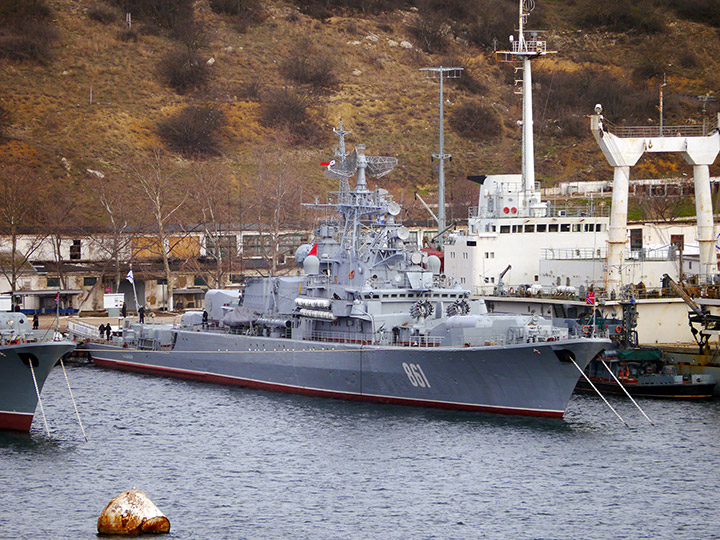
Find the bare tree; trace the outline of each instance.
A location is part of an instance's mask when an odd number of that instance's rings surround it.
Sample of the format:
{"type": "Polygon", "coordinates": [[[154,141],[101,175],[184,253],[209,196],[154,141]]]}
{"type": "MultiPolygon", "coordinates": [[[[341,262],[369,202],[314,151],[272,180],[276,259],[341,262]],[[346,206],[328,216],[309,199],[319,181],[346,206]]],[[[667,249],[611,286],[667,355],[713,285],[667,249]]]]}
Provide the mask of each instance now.
{"type": "Polygon", "coordinates": [[[249,180],[248,214],[250,218],[257,226],[260,237],[260,254],[265,260],[271,274],[276,274],[282,257],[289,254],[289,248],[283,240],[284,232],[290,229],[301,229],[304,225],[304,210],[300,203],[302,202],[306,183],[298,168],[293,166],[288,153],[278,152],[265,152],[257,156],[258,169],[249,180]]]}
{"type": "Polygon", "coordinates": [[[35,172],[29,169],[20,167],[3,165],[0,171],[0,231],[10,239],[3,240],[0,249],[9,255],[0,265],[0,269],[10,284],[12,294],[18,289],[18,278],[23,274],[29,271],[29,259],[40,247],[47,235],[43,229],[34,228],[34,232],[26,236],[25,245],[20,249],[19,242],[22,232],[37,224],[34,221],[38,208],[42,206],[41,187],[42,181],[35,172]]]}
{"type": "Polygon", "coordinates": [[[64,182],[54,181],[46,187],[45,195],[49,200],[48,204],[42,206],[42,216],[46,232],[52,246],[55,269],[62,290],[68,287],[65,269],[65,262],[62,250],[63,242],[68,236],[78,231],[80,205],[74,191],[64,182]]]}
{"type": "Polygon", "coordinates": [[[191,185],[189,191],[192,202],[195,219],[204,232],[206,258],[211,264],[203,264],[195,257],[189,259],[186,264],[198,273],[203,274],[208,285],[220,288],[224,286],[227,274],[233,270],[235,263],[238,259],[237,238],[235,234],[241,225],[241,206],[237,181],[228,168],[219,164],[203,163],[205,164],[192,166],[190,172],[191,185]]]}
{"type": "Polygon", "coordinates": [[[176,245],[183,241],[184,235],[179,236],[172,240],[170,233],[173,226],[181,223],[179,219],[189,197],[189,192],[183,181],[182,171],[167,158],[160,150],[154,149],[149,156],[141,161],[137,160],[131,161],[127,168],[131,187],[136,193],[140,200],[146,204],[152,217],[152,223],[153,233],[156,241],[149,245],[143,247],[161,257],[165,277],[167,281],[168,299],[168,310],[173,310],[173,277],[170,265],[170,255],[176,245]]]}
{"type": "Polygon", "coordinates": [[[103,268],[104,275],[108,268],[112,268],[113,279],[114,283],[113,292],[118,292],[123,273],[121,267],[123,256],[132,244],[134,237],[132,233],[132,223],[137,220],[137,212],[128,191],[126,183],[102,181],[99,186],[100,203],[105,212],[108,222],[107,234],[94,236],[93,240],[95,245],[104,256],[106,263],[103,268]]]}

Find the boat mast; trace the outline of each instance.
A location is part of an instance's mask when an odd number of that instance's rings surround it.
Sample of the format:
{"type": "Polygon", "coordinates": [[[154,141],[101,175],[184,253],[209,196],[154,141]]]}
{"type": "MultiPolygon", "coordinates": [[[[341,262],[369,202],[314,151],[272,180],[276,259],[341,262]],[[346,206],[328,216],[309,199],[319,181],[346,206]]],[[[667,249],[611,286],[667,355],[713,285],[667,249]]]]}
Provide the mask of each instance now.
{"type": "Polygon", "coordinates": [[[546,42],[537,40],[537,31],[528,31],[525,27],[530,13],[535,7],[535,0],[519,0],[519,16],[518,39],[510,35],[511,50],[497,52],[498,58],[503,61],[516,61],[515,73],[522,71],[522,79],[515,79],[516,93],[522,93],[523,98],[522,119],[522,182],[521,189],[523,194],[522,207],[525,207],[535,186],[532,92],[532,84],[531,61],[548,53],[555,52],[546,50],[546,42]]]}

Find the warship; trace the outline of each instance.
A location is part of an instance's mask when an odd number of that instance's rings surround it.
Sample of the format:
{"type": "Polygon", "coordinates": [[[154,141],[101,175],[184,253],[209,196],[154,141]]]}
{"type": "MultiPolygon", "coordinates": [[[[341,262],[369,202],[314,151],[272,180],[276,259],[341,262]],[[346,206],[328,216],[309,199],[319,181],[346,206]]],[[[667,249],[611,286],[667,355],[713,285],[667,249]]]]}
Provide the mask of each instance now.
{"type": "MultiPolygon", "coordinates": [[[[88,342],[83,345],[97,366],[314,396],[453,409],[561,418],[583,368],[611,342],[600,336],[578,336],[537,315],[502,315],[489,313],[482,298],[476,298],[442,273],[439,258],[409,246],[410,231],[397,219],[402,209],[384,188],[369,189],[367,179],[383,177],[397,165],[396,157],[367,156],[361,144],[351,153],[345,151],[345,132],[340,122],[335,158],[326,165],[325,176],[339,181],[339,191],[331,193],[327,203],[309,204],[328,215],[315,232],[315,242],[298,247],[295,257],[303,272],[298,276],[249,277],[243,290],[208,290],[205,299],[205,312],[187,312],[174,324],[139,323],[124,319],[121,330],[108,342],[88,342]]],[[[79,338],[95,337],[95,330],[76,321],[67,328],[79,338]]]]}
{"type": "Polygon", "coordinates": [[[47,331],[35,331],[31,329],[31,324],[26,315],[18,312],[0,312],[0,429],[26,432],[30,430],[41,391],[48,376],[61,357],[75,349],[75,343],[61,340],[55,341],[55,332],[46,340],[47,331]]]}

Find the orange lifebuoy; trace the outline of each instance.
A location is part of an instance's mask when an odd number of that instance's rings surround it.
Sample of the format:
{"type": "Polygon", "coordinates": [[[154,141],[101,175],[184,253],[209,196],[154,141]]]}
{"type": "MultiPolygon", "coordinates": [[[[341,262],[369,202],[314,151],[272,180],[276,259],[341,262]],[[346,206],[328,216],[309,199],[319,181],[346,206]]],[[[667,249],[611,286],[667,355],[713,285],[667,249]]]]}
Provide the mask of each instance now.
{"type": "Polygon", "coordinates": [[[348,274],[349,279],[353,279],[355,275],[355,274],[354,270],[350,270],[352,271],[348,274]]]}
{"type": "Polygon", "coordinates": [[[616,331],[616,333],[622,333],[622,325],[617,325],[615,329],[616,331]]]}
{"type": "Polygon", "coordinates": [[[509,289],[509,293],[510,295],[514,294],[515,291],[513,287],[510,287],[509,289]]]}
{"type": "Polygon", "coordinates": [[[585,334],[589,334],[590,332],[590,327],[588,325],[584,325],[582,328],[582,332],[585,334]]]}

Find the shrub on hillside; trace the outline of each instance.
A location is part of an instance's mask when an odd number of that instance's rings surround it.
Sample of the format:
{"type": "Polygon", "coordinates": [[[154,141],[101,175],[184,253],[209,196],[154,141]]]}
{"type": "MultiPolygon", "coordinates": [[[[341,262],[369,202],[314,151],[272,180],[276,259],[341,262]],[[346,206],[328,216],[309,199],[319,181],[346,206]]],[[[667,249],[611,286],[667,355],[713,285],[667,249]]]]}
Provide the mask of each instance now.
{"type": "Polygon", "coordinates": [[[197,50],[208,45],[209,41],[202,23],[192,16],[176,22],[171,31],[171,37],[183,44],[189,49],[193,50],[197,50]]]}
{"type": "Polygon", "coordinates": [[[51,12],[44,0],[0,0],[0,58],[5,58],[17,61],[32,61],[44,64],[48,63],[52,56],[52,48],[59,35],[51,19],[51,12]]]}
{"type": "Polygon", "coordinates": [[[310,96],[287,88],[268,93],[264,98],[261,107],[261,124],[267,127],[284,128],[298,140],[302,142],[309,143],[317,141],[319,137],[319,129],[313,122],[307,108],[311,104],[310,96]]]}
{"type": "Polygon", "coordinates": [[[87,13],[88,18],[106,25],[116,22],[118,20],[119,16],[117,11],[105,5],[97,4],[88,8],[87,13]]]}
{"type": "Polygon", "coordinates": [[[335,74],[335,61],[330,55],[318,49],[306,38],[298,42],[296,49],[289,52],[288,57],[280,66],[280,72],[286,78],[298,84],[306,84],[316,90],[332,87],[337,84],[337,78],[335,74]]]}
{"type": "Polygon", "coordinates": [[[296,5],[301,12],[306,15],[320,20],[330,18],[335,14],[344,10],[351,10],[358,11],[362,13],[376,14],[406,8],[414,4],[407,0],[296,0],[296,5]]]}
{"type": "Polygon", "coordinates": [[[450,28],[444,17],[440,14],[431,11],[420,15],[415,16],[408,25],[408,29],[417,41],[419,48],[430,54],[442,52],[447,48],[447,41],[450,28]]]}
{"type": "Polygon", "coordinates": [[[192,89],[201,87],[205,85],[209,77],[209,71],[207,63],[194,50],[184,49],[170,52],[162,59],[160,66],[161,74],[166,83],[177,91],[178,93],[183,94],[192,89]]]}
{"type": "Polygon", "coordinates": [[[216,13],[230,16],[234,18],[237,24],[239,31],[244,32],[252,25],[262,22],[266,16],[262,6],[261,0],[210,0],[210,7],[216,13]]]}
{"type": "Polygon", "coordinates": [[[560,123],[561,133],[576,131],[570,124],[578,125],[578,118],[582,118],[591,113],[595,104],[601,103],[606,114],[615,124],[629,121],[646,122],[647,118],[655,116],[656,94],[644,88],[637,89],[623,80],[617,78],[601,70],[586,70],[573,72],[561,71],[551,72],[538,70],[533,74],[534,81],[539,87],[534,99],[536,121],[541,129],[545,122],[560,123]]]}
{"type": "Polygon", "coordinates": [[[132,14],[133,19],[136,18],[143,21],[152,23],[157,26],[168,29],[174,28],[177,24],[192,17],[193,13],[193,0],[111,0],[113,4],[132,14]]]}
{"type": "Polygon", "coordinates": [[[7,127],[11,124],[11,117],[9,112],[4,106],[0,105],[0,139],[6,135],[6,131],[7,127]]]}
{"type": "Polygon", "coordinates": [[[463,33],[468,40],[478,46],[491,49],[495,44],[500,50],[509,47],[508,39],[510,35],[514,35],[517,24],[517,4],[500,0],[481,0],[478,4],[478,9],[472,13],[461,27],[463,33]]]}
{"type": "Polygon", "coordinates": [[[480,101],[469,100],[459,104],[452,109],[449,116],[449,123],[452,129],[460,136],[477,140],[488,140],[499,136],[502,132],[502,123],[497,113],[490,107],[483,105],[480,101]]]}
{"type": "Polygon", "coordinates": [[[635,31],[650,34],[654,34],[664,31],[666,26],[664,17],[652,0],[617,0],[610,2],[600,2],[596,0],[583,0],[576,5],[576,20],[578,25],[587,28],[605,28],[612,31],[619,32],[635,31]]]}
{"type": "Polygon", "coordinates": [[[216,155],[220,153],[220,145],[218,133],[225,123],[225,117],[222,111],[209,106],[202,107],[188,106],[174,116],[161,123],[159,127],[159,134],[167,145],[173,150],[189,156],[216,155]]]}
{"type": "Polygon", "coordinates": [[[668,0],[669,6],[680,16],[694,21],[703,23],[718,27],[720,27],[720,2],[717,0],[668,0]]]}

